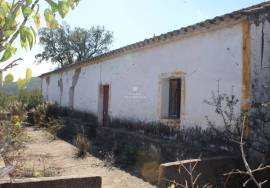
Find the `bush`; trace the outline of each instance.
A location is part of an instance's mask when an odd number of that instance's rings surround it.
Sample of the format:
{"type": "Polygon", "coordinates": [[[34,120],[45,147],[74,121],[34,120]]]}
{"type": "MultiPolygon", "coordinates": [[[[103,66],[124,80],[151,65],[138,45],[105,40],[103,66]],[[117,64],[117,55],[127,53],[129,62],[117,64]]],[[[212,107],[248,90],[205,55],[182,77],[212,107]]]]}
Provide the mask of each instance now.
{"type": "Polygon", "coordinates": [[[4,111],[12,113],[15,111],[23,111],[25,112],[43,103],[43,100],[42,95],[40,90],[34,90],[32,91],[22,91],[18,94],[17,95],[11,94],[5,94],[0,91],[0,111],[4,111]],[[13,111],[9,111],[12,110],[14,110],[13,111]]]}
{"type": "Polygon", "coordinates": [[[90,142],[89,142],[87,137],[82,134],[77,134],[75,138],[74,139],[73,143],[78,149],[77,153],[76,154],[77,157],[80,158],[85,158],[90,147],[90,142]]]}
{"type": "Polygon", "coordinates": [[[30,123],[32,125],[43,127],[45,127],[47,121],[45,121],[46,119],[46,113],[48,105],[45,103],[38,105],[34,108],[29,111],[28,110],[27,119],[28,123],[30,123]]]}
{"type": "Polygon", "coordinates": [[[4,154],[5,156],[5,153],[9,148],[18,149],[21,147],[25,140],[25,135],[23,131],[22,132],[22,127],[24,120],[25,117],[24,114],[15,114],[9,113],[8,118],[4,119],[5,120],[1,119],[0,124],[0,154],[4,154]]]}
{"type": "Polygon", "coordinates": [[[18,100],[22,102],[24,104],[25,104],[27,110],[29,110],[36,107],[37,106],[43,103],[43,99],[41,91],[39,90],[25,91],[23,90],[19,92],[18,96],[18,100]]]}
{"type": "MultiPolygon", "coordinates": [[[[239,107],[239,101],[234,95],[230,95],[217,93],[218,94],[213,94],[211,101],[204,101],[208,104],[213,107],[218,117],[222,120],[221,125],[218,126],[215,122],[210,120],[207,118],[209,126],[216,132],[220,134],[224,139],[231,143],[231,144],[239,142],[241,135],[243,117],[247,116],[248,120],[247,127],[244,138],[245,146],[246,153],[250,154],[248,158],[250,161],[254,160],[256,165],[263,163],[269,163],[270,161],[270,104],[256,103],[254,102],[252,103],[248,112],[237,113],[236,109],[239,107]]],[[[237,149],[237,150],[240,155],[239,149],[237,149]]]]}
{"type": "Polygon", "coordinates": [[[33,108],[42,102],[42,97],[40,91],[35,91],[27,92],[23,91],[17,95],[13,94],[5,94],[0,91],[0,152],[4,153],[9,147],[13,147],[19,148],[23,141],[23,137],[24,137],[23,133],[22,128],[26,123],[27,117],[27,111],[32,108],[33,108]]]}
{"type": "Polygon", "coordinates": [[[3,111],[8,112],[8,110],[10,107],[12,105],[16,102],[14,101],[18,102],[18,101],[15,95],[3,94],[5,93],[0,92],[0,111],[3,112],[3,111]]]}

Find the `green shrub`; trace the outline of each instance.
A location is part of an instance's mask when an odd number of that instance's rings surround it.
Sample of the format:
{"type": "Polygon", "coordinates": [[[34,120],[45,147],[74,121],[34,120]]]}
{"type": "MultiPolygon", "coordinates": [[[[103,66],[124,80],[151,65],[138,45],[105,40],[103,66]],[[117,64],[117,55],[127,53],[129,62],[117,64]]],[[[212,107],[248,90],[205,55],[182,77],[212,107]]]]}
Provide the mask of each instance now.
{"type": "Polygon", "coordinates": [[[22,146],[26,138],[26,136],[23,131],[22,127],[24,120],[25,116],[23,114],[22,116],[18,115],[14,115],[10,114],[4,121],[3,118],[0,122],[0,154],[3,153],[4,155],[8,148],[18,149],[22,146]]]}
{"type": "Polygon", "coordinates": [[[42,99],[40,91],[22,92],[18,95],[10,94],[5,94],[0,91],[0,152],[5,152],[8,147],[13,147],[19,148],[22,143],[23,145],[23,131],[22,127],[26,124],[27,116],[27,111],[32,108],[41,103],[42,99]]]}
{"type": "Polygon", "coordinates": [[[26,107],[27,110],[29,110],[36,107],[37,105],[38,107],[38,105],[43,103],[43,99],[42,94],[40,90],[36,90],[28,91],[23,90],[19,92],[18,96],[18,100],[22,102],[26,107]]]}
{"type": "Polygon", "coordinates": [[[8,106],[15,101],[17,101],[17,99],[15,95],[7,94],[5,94],[0,91],[0,111],[5,111],[8,106]]]}

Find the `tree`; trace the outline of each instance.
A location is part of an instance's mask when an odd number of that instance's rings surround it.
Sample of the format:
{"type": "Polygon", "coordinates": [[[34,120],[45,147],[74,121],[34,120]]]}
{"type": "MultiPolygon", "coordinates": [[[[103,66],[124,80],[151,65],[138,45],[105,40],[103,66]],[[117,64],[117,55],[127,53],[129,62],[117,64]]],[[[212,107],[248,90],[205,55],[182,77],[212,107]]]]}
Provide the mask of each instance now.
{"type": "Polygon", "coordinates": [[[92,27],[88,30],[81,28],[76,28],[71,30],[69,26],[65,24],[62,27],[50,30],[51,29],[44,28],[40,29],[39,33],[40,37],[40,43],[44,48],[43,52],[36,55],[37,60],[40,62],[44,60],[49,60],[53,63],[59,64],[62,68],[65,64],[66,65],[78,62],[101,54],[108,51],[113,39],[112,32],[108,31],[103,27],[100,26],[92,27]]]}
{"type": "Polygon", "coordinates": [[[3,82],[3,74],[0,70],[0,90],[2,88],[3,82]]]}
{"type": "MultiPolygon", "coordinates": [[[[34,22],[37,29],[39,28],[40,24],[40,12],[39,8],[41,4],[41,0],[12,0],[14,1],[6,0],[1,0],[0,3],[0,62],[6,61],[16,53],[16,49],[13,45],[13,43],[18,36],[20,37],[20,41],[22,48],[28,49],[29,48],[31,49],[35,42],[36,37],[36,33],[33,27],[29,24],[32,20],[34,22]]],[[[58,13],[62,18],[66,16],[70,9],[74,9],[80,1],[78,0],[45,0],[46,4],[45,3],[44,17],[48,28],[56,28],[58,25],[56,18],[56,13],[58,13]]]]}
{"type": "Polygon", "coordinates": [[[18,90],[21,91],[25,89],[31,80],[32,78],[32,70],[29,68],[27,68],[25,78],[23,79],[19,78],[17,82],[16,82],[18,90]]]}
{"type": "Polygon", "coordinates": [[[13,75],[10,73],[6,75],[4,80],[4,84],[8,85],[12,83],[13,83],[14,79],[13,75]]]}

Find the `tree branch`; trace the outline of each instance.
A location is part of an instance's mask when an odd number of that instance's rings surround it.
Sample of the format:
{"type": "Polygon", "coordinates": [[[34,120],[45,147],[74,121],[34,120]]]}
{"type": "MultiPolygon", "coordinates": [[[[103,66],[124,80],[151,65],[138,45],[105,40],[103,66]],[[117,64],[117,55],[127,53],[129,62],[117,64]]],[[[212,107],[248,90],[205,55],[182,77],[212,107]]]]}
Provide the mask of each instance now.
{"type": "Polygon", "coordinates": [[[241,131],[241,135],[239,144],[241,153],[241,157],[245,167],[246,171],[242,171],[238,169],[234,171],[224,174],[226,176],[230,176],[234,174],[246,175],[250,178],[243,183],[243,187],[245,187],[248,183],[252,181],[258,188],[262,188],[262,185],[266,183],[269,180],[265,180],[261,182],[260,182],[255,178],[254,173],[257,172],[265,170],[270,168],[270,166],[263,166],[261,163],[256,169],[252,170],[250,167],[247,161],[246,156],[244,149],[244,134],[247,127],[247,116],[248,115],[244,114],[241,131]]]}
{"type": "MultiPolygon", "coordinates": [[[[28,20],[29,17],[25,17],[23,21],[19,27],[18,28],[18,29],[13,35],[9,42],[11,45],[17,37],[18,36],[20,27],[24,26],[28,20]]],[[[31,8],[32,12],[33,10],[36,6],[38,4],[39,0],[37,0],[32,4],[31,8]]]]}
{"type": "Polygon", "coordinates": [[[14,60],[4,67],[5,68],[0,69],[0,73],[1,72],[7,71],[6,70],[11,68],[19,64],[16,63],[16,62],[24,59],[20,58],[17,58],[19,59],[14,60]]]}

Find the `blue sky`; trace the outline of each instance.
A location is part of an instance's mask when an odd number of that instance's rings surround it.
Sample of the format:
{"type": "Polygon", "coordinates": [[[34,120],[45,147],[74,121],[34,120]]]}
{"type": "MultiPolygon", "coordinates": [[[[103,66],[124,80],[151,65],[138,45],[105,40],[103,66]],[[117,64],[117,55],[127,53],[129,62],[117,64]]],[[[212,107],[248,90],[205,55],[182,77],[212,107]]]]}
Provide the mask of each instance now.
{"type": "Polygon", "coordinates": [[[263,2],[262,0],[82,0],[78,8],[73,12],[69,14],[65,21],[73,26],[88,27],[92,25],[103,25],[108,29],[113,31],[115,37],[114,46],[115,48],[151,37],[155,34],[156,35],[186,26],[203,20],[227,13],[255,4],[263,2]]]}
{"type": "MultiPolygon", "coordinates": [[[[113,49],[129,44],[157,35],[202,21],[211,18],[246,7],[263,2],[263,0],[81,0],[80,5],[63,20],[73,27],[81,27],[88,28],[95,25],[103,25],[114,33],[114,42],[112,48],[113,49]]],[[[55,67],[47,63],[44,63],[38,66],[33,64],[34,60],[34,55],[38,53],[41,49],[37,43],[32,51],[18,50],[16,57],[20,57],[24,58],[24,62],[10,71],[14,74],[15,79],[23,76],[26,68],[31,67],[35,76],[53,69],[55,67]]]]}

